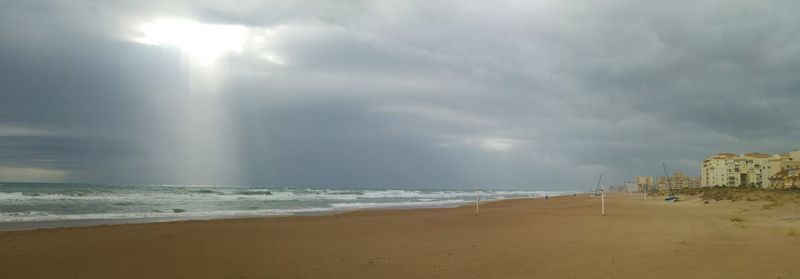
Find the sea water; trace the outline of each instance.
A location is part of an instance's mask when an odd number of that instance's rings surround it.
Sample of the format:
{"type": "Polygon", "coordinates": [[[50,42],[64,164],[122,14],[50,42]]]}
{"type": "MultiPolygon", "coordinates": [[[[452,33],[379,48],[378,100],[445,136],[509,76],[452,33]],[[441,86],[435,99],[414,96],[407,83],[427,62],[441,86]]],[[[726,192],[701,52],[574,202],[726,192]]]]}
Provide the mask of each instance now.
{"type": "MultiPolygon", "coordinates": [[[[453,207],[475,201],[475,190],[427,190],[321,189],[254,186],[164,185],[119,185],[40,183],[0,183],[0,230],[4,224],[18,224],[10,228],[35,226],[18,226],[19,223],[48,221],[59,226],[70,225],[69,221],[93,220],[97,223],[126,223],[120,220],[171,220],[309,214],[348,210],[371,208],[453,207]]],[[[481,194],[482,200],[494,200],[551,195],[573,194],[570,192],[556,192],[509,190],[482,190],[481,194]]]]}

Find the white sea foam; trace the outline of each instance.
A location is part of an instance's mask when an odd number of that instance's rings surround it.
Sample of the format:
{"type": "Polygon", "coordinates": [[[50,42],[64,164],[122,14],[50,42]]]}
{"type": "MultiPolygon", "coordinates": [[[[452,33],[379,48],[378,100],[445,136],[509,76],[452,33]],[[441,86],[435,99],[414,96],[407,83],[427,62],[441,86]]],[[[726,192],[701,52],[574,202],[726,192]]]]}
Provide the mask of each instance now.
{"type": "MultiPolygon", "coordinates": [[[[107,201],[111,202],[120,201],[162,200],[185,201],[227,201],[246,200],[269,201],[314,201],[372,199],[414,199],[422,201],[428,201],[440,199],[454,199],[471,197],[475,196],[475,192],[427,192],[400,190],[366,190],[362,192],[351,191],[345,192],[312,191],[306,192],[278,191],[258,190],[260,191],[224,192],[141,192],[130,191],[90,193],[40,193],[0,192],[0,202],[51,201],[107,201]]],[[[534,191],[485,191],[480,194],[486,199],[501,199],[511,197],[529,197],[544,196],[544,192],[534,191]]],[[[572,194],[572,192],[549,192],[551,196],[566,194],[572,194]]]]}
{"type": "Polygon", "coordinates": [[[289,215],[301,213],[309,213],[333,211],[333,208],[304,208],[300,209],[272,209],[250,210],[227,210],[196,212],[146,212],[118,213],[75,214],[54,215],[46,212],[0,213],[0,222],[19,222],[42,221],[73,220],[93,220],[150,218],[157,219],[193,219],[216,218],[244,217],[289,215]]]}
{"type": "MultiPolygon", "coordinates": [[[[394,190],[310,189],[192,185],[159,185],[151,186],[131,185],[127,186],[50,184],[38,185],[16,184],[11,183],[0,189],[0,218],[0,222],[50,221],[65,220],[91,220],[154,218],[177,219],[220,218],[243,216],[261,216],[284,215],[371,208],[428,207],[450,207],[474,201],[475,191],[458,191],[394,190]]],[[[512,191],[498,191],[486,190],[480,192],[482,200],[487,200],[569,194],[574,192],[512,191]]]]}
{"type": "Polygon", "coordinates": [[[371,203],[362,203],[358,202],[352,203],[333,203],[330,205],[334,208],[345,209],[355,209],[378,208],[388,208],[411,207],[440,207],[453,206],[468,203],[464,200],[444,200],[442,201],[419,201],[415,202],[411,201],[405,202],[371,203]]]}

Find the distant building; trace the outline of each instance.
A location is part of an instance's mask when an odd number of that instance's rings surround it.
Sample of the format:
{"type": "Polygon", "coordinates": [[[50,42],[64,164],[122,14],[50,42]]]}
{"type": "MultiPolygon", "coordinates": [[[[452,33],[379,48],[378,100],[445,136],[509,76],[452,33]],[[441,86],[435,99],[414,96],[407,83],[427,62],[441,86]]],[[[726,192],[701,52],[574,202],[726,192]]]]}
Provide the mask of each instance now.
{"type": "Polygon", "coordinates": [[[637,183],[636,183],[633,181],[627,181],[625,184],[625,191],[628,192],[635,192],[639,190],[637,183]]]}
{"type": "Polygon", "coordinates": [[[641,192],[648,188],[652,187],[654,184],[653,176],[636,176],[634,181],[636,184],[637,191],[641,192]]]}
{"type": "Polygon", "coordinates": [[[736,187],[743,186],[760,187],[765,188],[771,186],[773,182],[770,178],[776,175],[782,170],[795,167],[800,168],[800,151],[794,151],[789,153],[771,156],[767,154],[759,153],[746,153],[740,156],[732,153],[721,153],[710,156],[704,160],[701,169],[701,186],[719,186],[736,187]]]}
{"type": "Polygon", "coordinates": [[[663,191],[667,191],[671,187],[672,189],[695,188],[701,187],[701,177],[688,177],[682,172],[676,172],[670,177],[658,177],[656,183],[658,190],[663,191]]]}

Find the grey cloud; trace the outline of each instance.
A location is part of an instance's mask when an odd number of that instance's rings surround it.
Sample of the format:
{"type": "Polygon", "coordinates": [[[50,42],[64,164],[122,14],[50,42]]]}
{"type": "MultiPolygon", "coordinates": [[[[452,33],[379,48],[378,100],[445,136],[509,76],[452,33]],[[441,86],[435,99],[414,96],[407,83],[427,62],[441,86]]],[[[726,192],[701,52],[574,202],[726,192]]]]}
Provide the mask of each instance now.
{"type": "Polygon", "coordinates": [[[0,127],[27,127],[0,138],[1,165],[69,171],[73,180],[126,183],[238,183],[294,186],[417,187],[470,187],[476,184],[509,187],[579,188],[591,184],[601,172],[613,183],[641,174],[660,175],[660,163],[697,176],[701,159],[714,152],[784,152],[798,147],[799,87],[800,51],[795,2],[687,1],[660,3],[633,1],[550,1],[489,3],[454,1],[420,2],[343,1],[239,2],[209,1],[143,1],[112,3],[104,1],[53,2],[3,1],[0,16],[0,127]],[[203,77],[192,69],[178,49],[140,45],[130,41],[136,22],[161,17],[186,18],[208,23],[246,25],[253,35],[264,35],[267,42],[250,41],[241,53],[228,55],[214,73],[221,82],[217,97],[198,97],[191,86],[203,77]]]}

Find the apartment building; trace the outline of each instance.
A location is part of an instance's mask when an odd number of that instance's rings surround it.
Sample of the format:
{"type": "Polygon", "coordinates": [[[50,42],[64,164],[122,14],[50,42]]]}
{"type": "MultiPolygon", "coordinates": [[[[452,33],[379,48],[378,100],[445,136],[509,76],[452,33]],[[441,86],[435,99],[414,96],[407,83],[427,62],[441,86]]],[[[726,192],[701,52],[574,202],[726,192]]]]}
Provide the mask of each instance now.
{"type": "Polygon", "coordinates": [[[658,177],[656,183],[658,190],[663,191],[667,191],[671,187],[672,189],[695,188],[701,187],[701,177],[690,177],[686,176],[683,172],[676,172],[670,177],[658,177]]]}
{"type": "Polygon", "coordinates": [[[704,160],[701,169],[701,186],[718,186],[737,187],[741,186],[760,187],[765,188],[771,186],[774,181],[769,179],[776,175],[782,170],[796,167],[800,167],[800,151],[793,151],[793,152],[771,156],[767,154],[759,153],[745,153],[740,156],[732,153],[721,153],[710,156],[704,160]]]}
{"type": "Polygon", "coordinates": [[[776,188],[789,188],[800,187],[800,168],[788,168],[777,172],[774,176],[770,177],[770,183],[771,187],[776,188]]]}
{"type": "Polygon", "coordinates": [[[800,150],[796,150],[791,152],[783,154],[778,154],[771,157],[768,161],[769,186],[775,188],[779,188],[800,187],[800,177],[798,177],[798,172],[800,172],[800,150]]]}
{"type": "Polygon", "coordinates": [[[646,189],[650,190],[650,189],[654,184],[655,186],[653,176],[636,176],[635,179],[636,187],[638,192],[644,191],[644,189],[646,189]]]}

